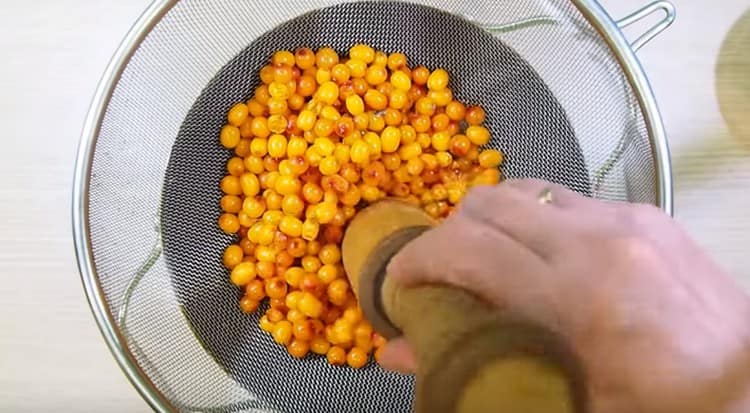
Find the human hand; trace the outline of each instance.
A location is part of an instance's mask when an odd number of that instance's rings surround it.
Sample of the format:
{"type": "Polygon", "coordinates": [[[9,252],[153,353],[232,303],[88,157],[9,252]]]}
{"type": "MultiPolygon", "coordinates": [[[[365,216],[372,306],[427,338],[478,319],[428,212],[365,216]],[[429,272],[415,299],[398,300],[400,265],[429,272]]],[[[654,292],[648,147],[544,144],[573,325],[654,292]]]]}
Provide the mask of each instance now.
{"type": "MultiPolygon", "coordinates": [[[[458,210],[442,224],[417,238],[392,259],[387,274],[407,286],[429,283],[448,284],[464,288],[509,314],[532,320],[560,334],[576,352],[586,373],[589,404],[592,412],[691,413],[750,411],[750,300],[713,260],[687,236],[677,223],[657,209],[649,206],[604,202],[584,197],[563,188],[539,180],[507,181],[499,186],[476,188],[469,193],[458,210]],[[552,202],[542,205],[537,198],[544,188],[551,188],[552,202]]],[[[393,339],[384,352],[381,365],[403,371],[418,369],[407,342],[393,339]]]]}

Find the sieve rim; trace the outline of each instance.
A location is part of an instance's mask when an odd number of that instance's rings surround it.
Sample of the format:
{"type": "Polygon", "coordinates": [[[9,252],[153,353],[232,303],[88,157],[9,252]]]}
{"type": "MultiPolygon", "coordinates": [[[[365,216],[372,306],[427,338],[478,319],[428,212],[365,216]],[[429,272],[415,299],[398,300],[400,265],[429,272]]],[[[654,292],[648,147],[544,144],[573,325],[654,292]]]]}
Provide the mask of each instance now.
{"type": "MultiPolygon", "coordinates": [[[[110,101],[117,85],[130,59],[150,32],[180,0],[154,0],[134,23],[113,55],[99,82],[86,117],[77,151],[72,188],[72,226],[75,252],[82,282],[90,308],[106,344],[126,376],[142,397],[154,410],[159,412],[176,411],[176,407],[162,394],[136,361],[107,306],[105,297],[94,262],[88,218],[90,176],[96,143],[110,101]]],[[[627,40],[615,21],[596,0],[570,0],[606,42],[632,87],[642,112],[649,135],[656,172],[657,206],[669,215],[673,215],[673,187],[670,154],[662,118],[647,76],[631,45],[627,40]]]]}

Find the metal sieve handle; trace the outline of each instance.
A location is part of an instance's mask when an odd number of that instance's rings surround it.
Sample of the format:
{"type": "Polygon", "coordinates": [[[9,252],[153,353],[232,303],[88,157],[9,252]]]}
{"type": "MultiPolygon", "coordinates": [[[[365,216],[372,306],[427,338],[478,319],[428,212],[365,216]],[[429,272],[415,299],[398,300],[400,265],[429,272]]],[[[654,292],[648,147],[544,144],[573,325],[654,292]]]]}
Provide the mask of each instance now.
{"type": "Polygon", "coordinates": [[[651,3],[616,21],[617,26],[622,29],[640,21],[655,12],[664,11],[664,18],[654,25],[630,44],[631,48],[636,52],[647,43],[666,29],[673,23],[676,17],[676,11],[674,5],[668,1],[664,0],[659,0],[651,3]]]}

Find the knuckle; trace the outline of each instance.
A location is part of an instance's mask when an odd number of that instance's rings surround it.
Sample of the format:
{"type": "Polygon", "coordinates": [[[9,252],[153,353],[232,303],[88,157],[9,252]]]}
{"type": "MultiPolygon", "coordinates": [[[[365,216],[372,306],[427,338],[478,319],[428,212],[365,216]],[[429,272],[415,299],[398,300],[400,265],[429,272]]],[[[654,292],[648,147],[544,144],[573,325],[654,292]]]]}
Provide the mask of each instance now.
{"type": "Polygon", "coordinates": [[[661,260],[661,254],[657,245],[647,238],[639,235],[627,235],[612,239],[610,252],[621,260],[630,265],[637,265],[657,262],[661,260]]]}
{"type": "Polygon", "coordinates": [[[646,204],[623,204],[618,210],[618,220],[621,226],[636,232],[641,232],[641,230],[648,228],[653,225],[656,220],[662,217],[662,213],[661,210],[654,206],[646,204]]]}

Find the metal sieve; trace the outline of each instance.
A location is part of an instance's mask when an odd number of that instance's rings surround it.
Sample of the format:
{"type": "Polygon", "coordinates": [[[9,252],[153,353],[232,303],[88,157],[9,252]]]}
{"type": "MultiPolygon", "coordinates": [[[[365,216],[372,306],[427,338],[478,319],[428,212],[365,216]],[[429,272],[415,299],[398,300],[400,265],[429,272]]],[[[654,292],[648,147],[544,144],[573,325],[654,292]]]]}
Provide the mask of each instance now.
{"type": "Polygon", "coordinates": [[[502,173],[508,178],[533,177],[554,181],[586,195],[604,199],[654,204],[672,213],[671,173],[665,133],[652,92],[634,52],[672,23],[675,11],[669,2],[657,1],[616,22],[593,0],[526,0],[500,1],[418,0],[414,2],[378,1],[351,2],[328,0],[301,1],[155,0],[129,33],[105,73],[89,113],[78,154],[73,197],[73,227],[80,270],[93,313],[117,361],[149,404],[159,411],[276,412],[410,412],[414,385],[412,377],[385,371],[373,363],[360,370],[329,366],[322,358],[293,359],[257,327],[258,318],[238,311],[238,290],[230,284],[220,256],[232,239],[215,227],[221,193],[218,186],[229,153],[216,143],[229,106],[248,97],[259,83],[258,72],[275,50],[329,46],[342,53],[355,43],[366,43],[386,52],[404,51],[411,64],[445,68],[452,74],[451,86],[458,101],[484,106],[493,138],[488,146],[501,149],[507,157],[502,173]],[[630,45],[620,29],[660,10],[666,16],[630,45]]]}

